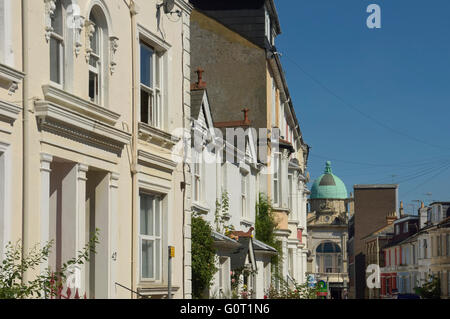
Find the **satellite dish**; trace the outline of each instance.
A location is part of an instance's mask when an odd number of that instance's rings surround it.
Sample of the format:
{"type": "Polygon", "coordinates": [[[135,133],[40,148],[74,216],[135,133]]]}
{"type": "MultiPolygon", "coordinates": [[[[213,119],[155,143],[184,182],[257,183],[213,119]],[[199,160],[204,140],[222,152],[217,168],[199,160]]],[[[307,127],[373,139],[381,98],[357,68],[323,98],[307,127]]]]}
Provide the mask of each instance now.
{"type": "Polygon", "coordinates": [[[175,5],[175,0],[164,0],[163,3],[164,10],[165,14],[167,14],[171,13],[175,5]]]}

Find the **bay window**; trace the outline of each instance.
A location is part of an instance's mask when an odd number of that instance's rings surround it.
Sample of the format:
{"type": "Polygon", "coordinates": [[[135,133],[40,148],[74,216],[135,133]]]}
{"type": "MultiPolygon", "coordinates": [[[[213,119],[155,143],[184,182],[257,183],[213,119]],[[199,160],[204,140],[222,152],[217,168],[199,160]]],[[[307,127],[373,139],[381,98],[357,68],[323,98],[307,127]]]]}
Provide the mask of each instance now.
{"type": "Polygon", "coordinates": [[[162,111],[162,55],[152,47],[141,41],[140,48],[140,61],[141,83],[140,87],[141,105],[141,115],[140,121],[156,128],[162,128],[162,120],[163,116],[162,111]]]}
{"type": "Polygon", "coordinates": [[[142,193],[140,195],[140,231],[139,235],[140,255],[141,280],[161,281],[162,255],[162,202],[161,197],[142,193]]]}

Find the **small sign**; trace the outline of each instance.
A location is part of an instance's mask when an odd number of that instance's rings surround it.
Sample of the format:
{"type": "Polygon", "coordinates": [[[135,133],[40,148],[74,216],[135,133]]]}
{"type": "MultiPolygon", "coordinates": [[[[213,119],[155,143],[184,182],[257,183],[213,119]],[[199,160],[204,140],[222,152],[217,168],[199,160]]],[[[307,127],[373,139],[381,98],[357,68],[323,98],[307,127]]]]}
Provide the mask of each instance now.
{"type": "Polygon", "coordinates": [[[175,247],[173,246],[169,246],[169,257],[171,258],[175,258],[175,247]]]}
{"type": "Polygon", "coordinates": [[[323,281],[319,281],[318,283],[319,289],[321,292],[326,292],[328,291],[327,287],[327,283],[326,282],[322,280],[323,281]]]}
{"type": "Polygon", "coordinates": [[[315,288],[317,282],[315,276],[313,275],[309,275],[308,278],[308,286],[311,288],[315,288]]]}
{"type": "Polygon", "coordinates": [[[324,280],[318,282],[318,289],[317,296],[322,297],[326,297],[328,295],[328,291],[327,284],[324,280]]]}

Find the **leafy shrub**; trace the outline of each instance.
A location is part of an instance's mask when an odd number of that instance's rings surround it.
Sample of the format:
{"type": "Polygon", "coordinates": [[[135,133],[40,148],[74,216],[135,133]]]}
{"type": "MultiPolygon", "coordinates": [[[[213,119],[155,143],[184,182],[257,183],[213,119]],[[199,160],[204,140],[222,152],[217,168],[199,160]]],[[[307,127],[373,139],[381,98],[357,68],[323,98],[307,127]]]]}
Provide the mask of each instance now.
{"type": "Polygon", "coordinates": [[[430,281],[422,285],[422,287],[416,287],[415,290],[416,294],[420,296],[421,298],[426,299],[440,299],[441,297],[441,289],[440,278],[432,276],[429,277],[430,281]]]}
{"type": "Polygon", "coordinates": [[[39,244],[35,245],[29,252],[24,255],[22,253],[22,244],[19,240],[15,245],[7,243],[5,257],[0,264],[0,299],[20,299],[50,297],[56,297],[55,284],[57,288],[62,287],[62,283],[66,281],[67,271],[70,266],[81,265],[89,261],[90,252],[95,253],[95,247],[98,242],[98,238],[99,230],[97,229],[93,237],[83,250],[78,252],[78,256],[64,263],[59,271],[51,271],[49,267],[42,273],[29,281],[24,281],[24,274],[29,271],[34,271],[47,261],[51,251],[53,241],[46,243],[41,249],[39,244]]]}
{"type": "Polygon", "coordinates": [[[200,217],[194,216],[192,219],[192,282],[193,298],[196,299],[208,298],[205,295],[206,290],[211,287],[213,277],[217,270],[215,266],[215,250],[213,246],[214,242],[212,235],[212,230],[210,225],[200,217]]]}
{"type": "Polygon", "coordinates": [[[259,201],[256,208],[255,233],[255,238],[260,241],[274,248],[278,251],[278,255],[273,257],[271,261],[272,265],[274,268],[275,272],[278,272],[278,265],[282,252],[281,245],[280,241],[276,240],[275,231],[278,225],[274,217],[272,210],[272,206],[266,195],[260,193],[259,197],[259,201]]]}

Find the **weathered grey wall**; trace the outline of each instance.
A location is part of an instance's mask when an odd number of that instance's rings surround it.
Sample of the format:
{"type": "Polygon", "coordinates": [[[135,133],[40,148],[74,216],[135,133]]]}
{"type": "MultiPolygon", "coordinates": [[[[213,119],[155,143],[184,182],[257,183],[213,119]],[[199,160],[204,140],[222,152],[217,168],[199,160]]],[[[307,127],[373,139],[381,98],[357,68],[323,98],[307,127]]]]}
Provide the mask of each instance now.
{"type": "Polygon", "coordinates": [[[196,69],[200,67],[205,70],[204,79],[207,83],[207,90],[215,122],[236,121],[243,121],[242,109],[246,106],[250,111],[249,117],[252,122],[252,126],[258,128],[267,128],[267,80],[266,55],[265,50],[258,47],[234,32],[228,29],[216,21],[194,10],[191,19],[191,78],[194,83],[197,78],[196,69]]]}

